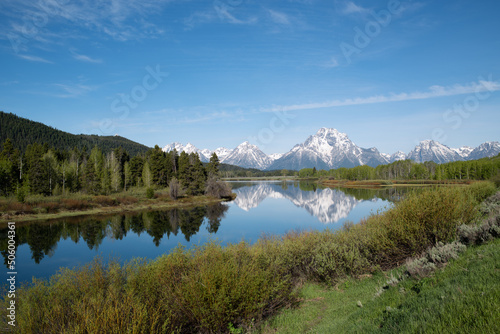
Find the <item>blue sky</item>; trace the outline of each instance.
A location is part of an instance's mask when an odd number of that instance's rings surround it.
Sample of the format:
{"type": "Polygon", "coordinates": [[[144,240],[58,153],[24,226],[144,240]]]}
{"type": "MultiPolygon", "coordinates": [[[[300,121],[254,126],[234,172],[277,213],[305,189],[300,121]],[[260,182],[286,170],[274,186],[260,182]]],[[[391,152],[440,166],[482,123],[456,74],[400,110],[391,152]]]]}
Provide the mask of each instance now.
{"type": "Polygon", "coordinates": [[[483,142],[500,140],[500,19],[500,3],[496,1],[345,1],[295,0],[269,1],[235,0],[198,1],[180,0],[3,0],[0,5],[0,110],[38,121],[71,133],[118,134],[149,146],[163,146],[174,141],[189,142],[200,148],[234,147],[247,139],[267,153],[286,152],[322,127],[331,127],[346,133],[360,147],[376,147],[385,154],[401,150],[407,153],[421,140],[434,139],[451,147],[476,146],[483,142]]]}

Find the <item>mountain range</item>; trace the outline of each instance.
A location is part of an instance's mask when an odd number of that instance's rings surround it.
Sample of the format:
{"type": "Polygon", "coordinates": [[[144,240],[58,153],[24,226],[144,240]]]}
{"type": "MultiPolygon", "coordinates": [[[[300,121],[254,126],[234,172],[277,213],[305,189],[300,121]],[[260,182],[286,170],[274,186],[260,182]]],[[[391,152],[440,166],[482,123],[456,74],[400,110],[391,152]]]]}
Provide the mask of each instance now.
{"type": "Polygon", "coordinates": [[[425,140],[420,142],[408,155],[401,151],[390,154],[382,153],[376,148],[361,148],[351,141],[346,134],[332,128],[320,128],[316,134],[310,136],[302,143],[295,145],[288,153],[267,155],[256,146],[246,141],[232,150],[222,147],[212,151],[207,149],[201,150],[189,143],[185,146],[179,143],[173,143],[164,147],[163,150],[167,152],[173,150],[198,153],[202,162],[208,162],[214,151],[221,162],[246,168],[254,168],[262,170],[275,170],[282,169],[299,170],[303,168],[332,169],[343,167],[349,168],[364,165],[375,167],[381,164],[391,163],[395,161],[409,159],[418,162],[433,161],[437,163],[478,159],[486,157],[491,157],[500,154],[500,143],[496,141],[484,143],[475,148],[465,146],[458,148],[451,148],[433,140],[425,140]]]}

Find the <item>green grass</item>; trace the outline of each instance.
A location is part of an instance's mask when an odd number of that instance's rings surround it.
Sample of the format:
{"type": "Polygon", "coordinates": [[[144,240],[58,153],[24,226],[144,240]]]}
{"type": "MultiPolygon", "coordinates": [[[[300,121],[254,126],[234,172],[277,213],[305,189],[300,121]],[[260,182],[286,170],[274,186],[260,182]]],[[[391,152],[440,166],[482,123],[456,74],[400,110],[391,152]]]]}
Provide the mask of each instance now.
{"type": "Polygon", "coordinates": [[[452,261],[443,269],[439,269],[430,277],[420,279],[406,278],[392,286],[386,284],[391,275],[397,277],[404,272],[404,267],[390,272],[379,272],[368,278],[357,279],[349,278],[332,287],[309,283],[301,290],[300,295],[303,301],[298,308],[286,310],[265,324],[261,332],[266,333],[450,333],[500,333],[500,327],[500,248],[500,238],[487,244],[471,247],[457,259],[452,261]],[[385,286],[380,296],[376,296],[376,291],[385,286]]]}

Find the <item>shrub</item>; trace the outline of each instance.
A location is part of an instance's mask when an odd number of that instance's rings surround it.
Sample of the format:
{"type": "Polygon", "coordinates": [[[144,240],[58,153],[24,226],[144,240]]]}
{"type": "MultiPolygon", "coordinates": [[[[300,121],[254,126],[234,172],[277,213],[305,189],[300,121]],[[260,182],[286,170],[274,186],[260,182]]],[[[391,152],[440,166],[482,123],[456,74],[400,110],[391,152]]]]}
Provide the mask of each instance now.
{"type": "Polygon", "coordinates": [[[90,203],[89,202],[85,200],[73,199],[62,199],[62,207],[63,207],[68,210],[84,210],[89,208],[92,207],[90,203]]]}
{"type": "Polygon", "coordinates": [[[102,195],[97,195],[99,196],[94,196],[92,201],[97,204],[101,205],[102,206],[114,206],[117,204],[115,199],[112,198],[108,196],[102,195]]]}
{"type": "Polygon", "coordinates": [[[134,197],[130,196],[121,196],[123,197],[119,197],[116,199],[118,202],[118,203],[126,205],[138,203],[138,199],[134,197]]]}
{"type": "Polygon", "coordinates": [[[495,184],[489,181],[483,181],[479,182],[476,182],[472,184],[468,187],[468,189],[477,202],[482,202],[482,201],[496,193],[496,188],[495,184]]]}
{"type": "Polygon", "coordinates": [[[270,314],[294,301],[293,287],[288,277],[275,268],[263,267],[258,260],[250,251],[248,244],[241,243],[224,248],[213,242],[189,251],[179,248],[167,256],[163,256],[151,262],[133,261],[123,266],[113,262],[107,265],[98,260],[78,270],[64,269],[48,281],[37,281],[28,288],[24,287],[18,290],[16,305],[19,314],[16,330],[22,333],[134,333],[187,332],[216,333],[227,332],[229,323],[239,327],[251,326],[252,322],[270,314]]]}
{"type": "Polygon", "coordinates": [[[39,206],[45,213],[55,213],[59,212],[60,206],[58,202],[47,202],[43,203],[40,203],[39,206]]]}
{"type": "Polygon", "coordinates": [[[221,199],[224,198],[231,198],[232,194],[232,191],[230,186],[226,182],[218,181],[216,178],[212,177],[208,179],[207,184],[205,191],[206,195],[217,198],[221,199]]]}
{"type": "Polygon", "coordinates": [[[26,190],[24,186],[22,187],[20,187],[17,191],[16,198],[17,196],[17,201],[21,203],[25,203],[26,195],[26,190]]]}
{"type": "Polygon", "coordinates": [[[496,238],[500,236],[500,216],[493,216],[486,219],[484,223],[480,225],[463,225],[459,226],[458,231],[459,241],[467,245],[474,245],[481,244],[490,240],[496,238]]]}
{"type": "Polygon", "coordinates": [[[456,241],[448,244],[438,243],[435,247],[429,248],[421,258],[407,260],[406,265],[407,271],[410,276],[421,277],[429,276],[436,268],[445,264],[451,259],[457,259],[458,255],[466,250],[466,245],[456,241]]]}
{"type": "Polygon", "coordinates": [[[155,192],[153,188],[151,187],[150,187],[146,189],[146,197],[149,199],[153,199],[155,195],[155,192]]]}
{"type": "Polygon", "coordinates": [[[169,194],[171,198],[175,200],[181,196],[182,196],[182,190],[180,182],[175,178],[174,178],[170,181],[169,188],[169,194]]]}

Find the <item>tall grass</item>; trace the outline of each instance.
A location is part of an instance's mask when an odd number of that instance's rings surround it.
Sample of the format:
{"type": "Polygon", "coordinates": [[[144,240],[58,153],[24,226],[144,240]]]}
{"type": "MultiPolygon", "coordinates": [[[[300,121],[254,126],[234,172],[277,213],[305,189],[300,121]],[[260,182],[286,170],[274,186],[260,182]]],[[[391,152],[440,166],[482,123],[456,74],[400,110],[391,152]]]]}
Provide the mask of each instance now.
{"type": "Polygon", "coordinates": [[[416,255],[438,242],[445,242],[455,238],[458,225],[474,223],[478,216],[478,199],[484,198],[489,186],[475,186],[478,188],[437,188],[410,195],[387,212],[371,216],[356,225],[347,224],[340,230],[293,232],[281,237],[274,236],[262,237],[254,246],[243,242],[224,247],[213,242],[188,250],[181,248],[150,262],[137,260],[122,266],[114,262],[106,266],[97,261],[80,269],[72,270],[65,269],[47,281],[36,281],[30,286],[18,289],[17,303],[18,309],[18,326],[13,330],[21,333],[35,332],[52,333],[142,333],[146,332],[157,333],[224,333],[234,326],[247,329],[254,323],[297,301],[295,290],[299,283],[305,281],[333,282],[341,278],[359,275],[382,268],[390,268],[403,263],[406,258],[416,255]]]}

